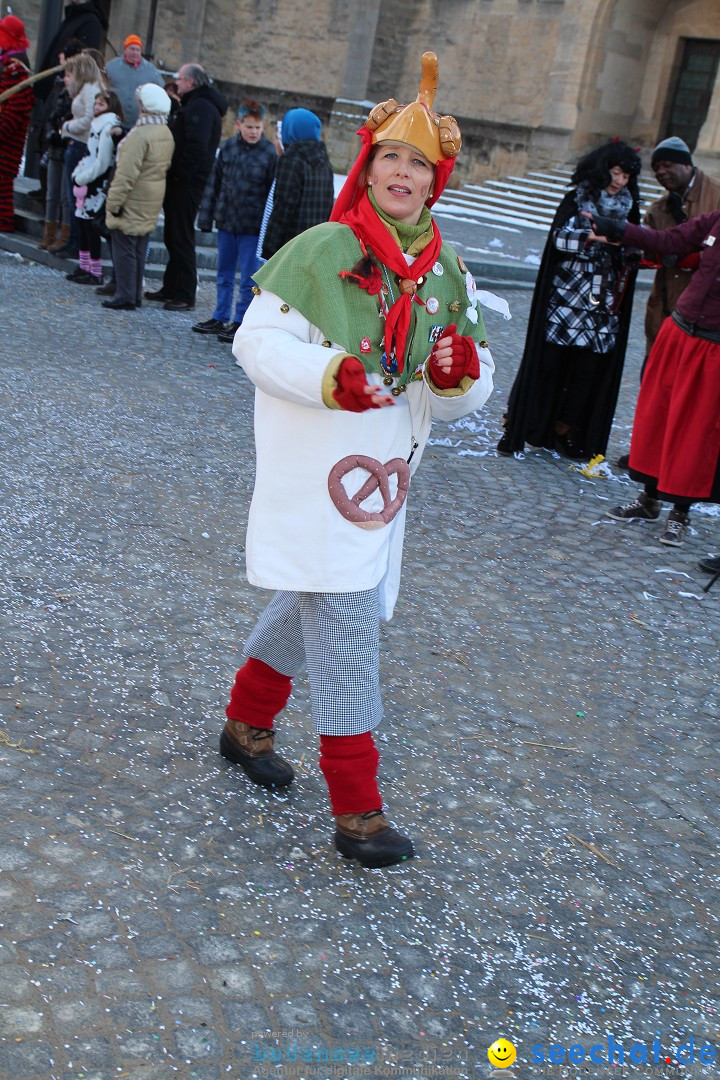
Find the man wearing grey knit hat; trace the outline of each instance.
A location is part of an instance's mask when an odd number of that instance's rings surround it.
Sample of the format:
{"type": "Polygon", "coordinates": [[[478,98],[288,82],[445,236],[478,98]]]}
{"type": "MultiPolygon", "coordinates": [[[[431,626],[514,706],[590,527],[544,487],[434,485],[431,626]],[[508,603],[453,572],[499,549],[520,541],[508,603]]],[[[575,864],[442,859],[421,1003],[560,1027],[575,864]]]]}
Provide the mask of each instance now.
{"type": "Polygon", "coordinates": [[[651,164],[661,160],[672,161],[692,166],[692,159],[691,152],[687,144],[681,139],[675,136],[671,136],[661,141],[655,148],[652,155],[651,164]]]}

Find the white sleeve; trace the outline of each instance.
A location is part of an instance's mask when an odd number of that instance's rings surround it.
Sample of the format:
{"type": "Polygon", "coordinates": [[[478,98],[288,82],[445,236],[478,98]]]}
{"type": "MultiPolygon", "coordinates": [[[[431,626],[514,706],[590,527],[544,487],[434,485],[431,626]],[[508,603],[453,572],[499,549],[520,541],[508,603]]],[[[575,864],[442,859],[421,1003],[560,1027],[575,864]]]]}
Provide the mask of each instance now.
{"type": "Polygon", "coordinates": [[[114,142],[110,133],[110,129],[106,128],[100,134],[96,155],[87,154],[80,160],[73,173],[73,178],[77,184],[87,184],[104,174],[112,164],[114,152],[114,142]]]}
{"type": "Polygon", "coordinates": [[[493,390],[494,363],[490,350],[475,343],[480,365],[480,374],[478,379],[473,381],[465,392],[435,390],[426,379],[425,386],[429,395],[432,417],[444,421],[454,420],[483,407],[493,390]]]}
{"type": "Polygon", "coordinates": [[[347,353],[336,345],[323,346],[323,334],[297,310],[285,304],[281,298],[263,289],[252,301],[235,336],[232,349],[237,362],[258,389],[270,396],[305,406],[326,410],[322,395],[323,376],[334,357],[347,353]]]}

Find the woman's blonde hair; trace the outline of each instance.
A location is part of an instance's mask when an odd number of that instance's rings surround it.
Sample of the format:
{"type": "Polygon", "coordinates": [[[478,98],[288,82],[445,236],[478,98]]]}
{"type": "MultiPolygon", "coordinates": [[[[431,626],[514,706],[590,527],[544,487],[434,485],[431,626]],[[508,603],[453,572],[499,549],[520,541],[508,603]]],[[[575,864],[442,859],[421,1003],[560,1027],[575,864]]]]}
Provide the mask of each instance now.
{"type": "Polygon", "coordinates": [[[87,48],[82,51],[84,52],[95,60],[102,76],[107,84],[107,75],[104,56],[98,49],[92,48],[87,48]]]}
{"type": "Polygon", "coordinates": [[[79,93],[83,86],[89,83],[96,83],[102,90],[107,85],[95,60],[85,51],[70,58],[65,65],[65,72],[71,77],[75,94],[79,93]]]}

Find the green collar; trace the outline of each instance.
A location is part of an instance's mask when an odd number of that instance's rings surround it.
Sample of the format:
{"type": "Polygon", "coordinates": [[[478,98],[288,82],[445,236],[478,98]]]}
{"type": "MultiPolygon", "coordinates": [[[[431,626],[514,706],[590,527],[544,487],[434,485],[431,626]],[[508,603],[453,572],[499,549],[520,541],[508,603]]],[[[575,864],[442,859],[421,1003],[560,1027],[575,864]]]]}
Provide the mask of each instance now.
{"type": "Polygon", "coordinates": [[[380,218],[397,241],[398,245],[405,254],[418,255],[432,239],[433,235],[432,220],[430,212],[427,206],[423,206],[419,222],[415,225],[407,224],[396,219],[387,214],[379,207],[371,189],[368,188],[368,197],[371,204],[380,218]]]}

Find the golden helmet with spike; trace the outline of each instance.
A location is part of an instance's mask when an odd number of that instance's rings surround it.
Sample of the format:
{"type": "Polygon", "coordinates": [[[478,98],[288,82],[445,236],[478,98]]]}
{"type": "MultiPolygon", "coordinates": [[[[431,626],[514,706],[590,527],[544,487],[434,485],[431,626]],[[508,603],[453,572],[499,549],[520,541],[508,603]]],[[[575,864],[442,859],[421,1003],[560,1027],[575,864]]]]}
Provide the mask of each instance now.
{"type": "Polygon", "coordinates": [[[439,68],[436,54],[429,51],[422,55],[422,74],[416,101],[406,106],[399,105],[394,98],[374,106],[364,126],[372,132],[372,143],[388,141],[402,142],[416,147],[434,164],[457,155],[462,145],[461,134],[456,120],[451,116],[442,116],[432,111],[439,80],[439,68]]]}

